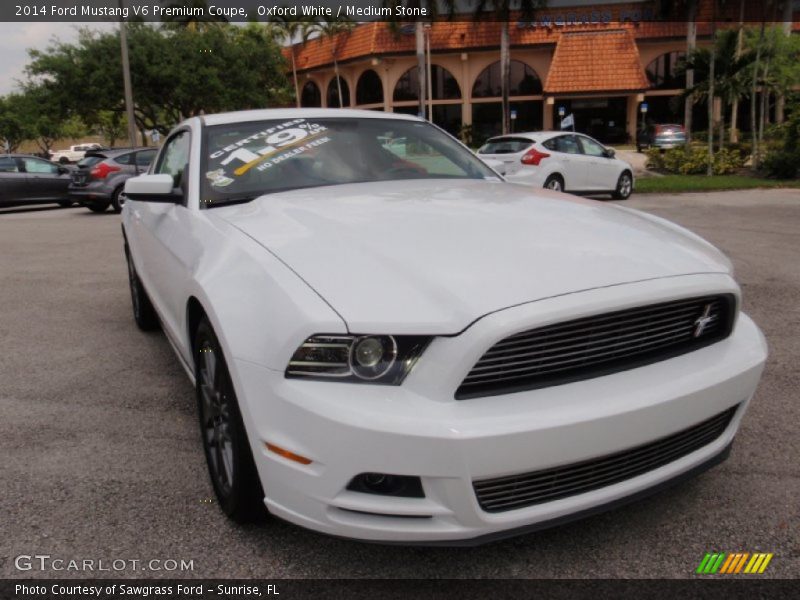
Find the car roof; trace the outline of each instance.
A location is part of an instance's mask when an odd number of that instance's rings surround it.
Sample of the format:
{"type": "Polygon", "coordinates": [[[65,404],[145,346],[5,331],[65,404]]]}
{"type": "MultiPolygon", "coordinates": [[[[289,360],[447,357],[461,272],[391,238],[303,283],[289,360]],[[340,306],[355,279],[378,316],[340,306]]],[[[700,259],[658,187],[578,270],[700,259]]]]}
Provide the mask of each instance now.
{"type": "Polygon", "coordinates": [[[204,123],[210,126],[255,121],[266,120],[300,118],[342,118],[365,119],[391,119],[411,121],[422,121],[418,116],[396,113],[388,113],[380,111],[375,111],[351,109],[296,108],[295,108],[286,108],[282,109],[268,109],[241,111],[205,115],[201,117],[204,123]]]}
{"type": "Polygon", "coordinates": [[[127,147],[125,148],[116,148],[101,150],[91,150],[86,153],[86,157],[100,157],[113,158],[128,153],[146,150],[150,150],[157,151],[158,147],[127,147]]]}
{"type": "Polygon", "coordinates": [[[37,156],[32,154],[14,153],[0,153],[0,158],[32,158],[46,161],[47,162],[53,162],[48,159],[37,156]]]}
{"type": "Polygon", "coordinates": [[[494,141],[505,138],[524,138],[535,142],[542,141],[561,135],[580,135],[586,137],[592,137],[580,132],[574,132],[570,130],[564,130],[560,131],[553,130],[539,131],[529,132],[511,133],[495,136],[486,141],[494,141]]]}

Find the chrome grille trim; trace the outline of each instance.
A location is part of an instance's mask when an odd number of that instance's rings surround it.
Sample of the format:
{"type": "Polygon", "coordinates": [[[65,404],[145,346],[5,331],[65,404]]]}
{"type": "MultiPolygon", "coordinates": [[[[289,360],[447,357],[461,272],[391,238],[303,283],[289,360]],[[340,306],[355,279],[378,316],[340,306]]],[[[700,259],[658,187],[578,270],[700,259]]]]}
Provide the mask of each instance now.
{"type": "Polygon", "coordinates": [[[456,399],[463,399],[507,393],[556,385],[596,377],[645,365],[695,350],[721,340],[730,335],[735,311],[735,298],[729,294],[672,301],[595,315],[521,332],[501,340],[485,352],[464,379],[456,392],[456,399]],[[708,307],[709,317],[700,336],[695,338],[696,323],[708,307]]]}
{"type": "Polygon", "coordinates": [[[627,480],[664,466],[711,443],[720,437],[728,427],[737,409],[737,405],[692,427],[637,447],[594,459],[539,471],[472,482],[480,508],[487,512],[501,512],[535,505],[591,491],[627,480]]]}

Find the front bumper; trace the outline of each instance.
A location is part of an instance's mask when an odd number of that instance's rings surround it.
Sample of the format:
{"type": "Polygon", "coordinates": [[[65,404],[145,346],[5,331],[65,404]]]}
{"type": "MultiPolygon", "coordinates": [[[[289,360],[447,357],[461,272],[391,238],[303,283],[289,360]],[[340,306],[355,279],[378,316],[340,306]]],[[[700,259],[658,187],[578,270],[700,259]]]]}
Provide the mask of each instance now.
{"type": "Polygon", "coordinates": [[[435,543],[481,541],[574,518],[646,493],[674,479],[708,465],[727,451],[758,383],[766,356],[766,342],[755,324],[742,313],[730,338],[695,352],[637,369],[560,386],[498,396],[455,401],[454,390],[484,350],[497,340],[524,329],[603,310],[704,293],[736,291],[734,282],[724,275],[682,277],[600,289],[527,304],[488,315],[457,336],[436,338],[401,387],[361,385],[285,379],[282,373],[234,358],[231,368],[270,512],[284,519],[329,534],[375,541],[435,543]],[[680,431],[738,404],[738,410],[721,436],[706,446],[655,470],[607,487],[538,505],[497,513],[484,512],[478,504],[472,485],[474,480],[535,471],[570,464],[632,448],[680,431]],[[420,476],[426,498],[388,497],[349,491],[344,488],[353,476],[365,472],[420,476]],[[266,441],[314,460],[306,467],[265,450],[266,441]]]}

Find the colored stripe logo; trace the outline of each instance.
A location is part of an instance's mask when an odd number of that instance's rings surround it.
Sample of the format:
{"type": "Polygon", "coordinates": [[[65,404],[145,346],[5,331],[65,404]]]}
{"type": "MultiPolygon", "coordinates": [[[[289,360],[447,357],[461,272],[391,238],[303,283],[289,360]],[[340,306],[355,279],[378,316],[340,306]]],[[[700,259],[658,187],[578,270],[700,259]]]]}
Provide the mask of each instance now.
{"type": "Polygon", "coordinates": [[[745,552],[733,553],[721,553],[706,553],[696,570],[696,574],[763,574],[774,555],[773,553],[749,553],[745,552]]]}

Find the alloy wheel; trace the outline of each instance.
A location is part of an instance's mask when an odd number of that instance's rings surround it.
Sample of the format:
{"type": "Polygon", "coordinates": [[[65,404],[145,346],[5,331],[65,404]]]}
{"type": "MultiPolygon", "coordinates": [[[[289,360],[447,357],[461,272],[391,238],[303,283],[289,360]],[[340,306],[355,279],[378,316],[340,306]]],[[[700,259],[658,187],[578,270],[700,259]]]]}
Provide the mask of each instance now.
{"type": "Polygon", "coordinates": [[[205,340],[200,349],[200,376],[201,422],[204,439],[207,449],[212,474],[222,495],[230,494],[233,484],[233,458],[234,454],[231,430],[230,384],[226,375],[222,369],[215,350],[209,342],[205,340]]]}

